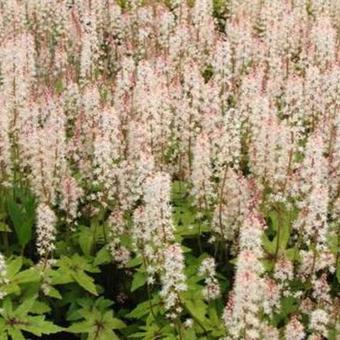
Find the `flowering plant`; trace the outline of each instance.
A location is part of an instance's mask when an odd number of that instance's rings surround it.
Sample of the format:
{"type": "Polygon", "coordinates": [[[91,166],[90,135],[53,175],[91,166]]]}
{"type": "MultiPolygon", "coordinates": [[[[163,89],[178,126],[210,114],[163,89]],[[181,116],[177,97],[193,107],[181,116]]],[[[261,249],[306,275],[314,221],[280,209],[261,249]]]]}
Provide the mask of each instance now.
{"type": "Polygon", "coordinates": [[[0,339],[135,339],[205,339],[336,340],[339,334],[340,224],[340,7],[338,0],[173,0],[161,1],[113,0],[0,0],[0,339]]]}

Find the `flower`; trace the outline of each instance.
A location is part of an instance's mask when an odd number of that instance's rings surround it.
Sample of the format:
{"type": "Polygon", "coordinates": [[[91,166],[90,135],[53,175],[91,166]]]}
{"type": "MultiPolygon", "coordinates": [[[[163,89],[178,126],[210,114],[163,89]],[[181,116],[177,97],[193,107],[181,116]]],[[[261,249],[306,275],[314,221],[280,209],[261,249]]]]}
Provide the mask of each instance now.
{"type": "Polygon", "coordinates": [[[183,309],[180,306],[180,293],[181,293],[187,290],[187,286],[185,282],[186,278],[184,274],[184,259],[181,247],[177,244],[172,244],[167,247],[164,252],[164,269],[163,273],[161,277],[162,287],[160,294],[164,301],[165,305],[165,309],[171,319],[176,319],[183,309]]]}
{"type": "Polygon", "coordinates": [[[174,226],[172,220],[172,213],[170,203],[170,178],[169,174],[162,172],[154,172],[147,177],[143,186],[143,205],[134,210],[134,226],[132,232],[135,247],[141,254],[146,261],[146,269],[148,273],[150,282],[154,282],[154,277],[156,273],[161,273],[164,265],[164,259],[166,250],[170,244],[174,241],[174,226]]]}
{"type": "Polygon", "coordinates": [[[301,340],[305,339],[305,332],[304,327],[301,322],[300,322],[296,316],[293,316],[289,321],[285,329],[285,339],[288,340],[301,340]]]}
{"type": "Polygon", "coordinates": [[[249,183],[243,176],[238,174],[235,170],[226,167],[219,187],[219,193],[218,202],[215,208],[213,218],[212,227],[212,231],[222,238],[229,241],[233,241],[245,219],[249,212],[249,204],[251,196],[251,191],[249,183]]]}
{"type": "Polygon", "coordinates": [[[315,335],[321,335],[327,338],[328,330],[327,326],[329,321],[329,317],[327,312],[321,309],[317,309],[313,311],[312,312],[310,318],[310,322],[309,326],[315,335]]]}
{"type": "Polygon", "coordinates": [[[55,244],[56,232],[55,226],[57,221],[57,217],[53,211],[48,205],[44,203],[39,203],[37,210],[37,230],[36,228],[37,239],[36,244],[38,253],[41,258],[46,258],[52,255],[55,248],[55,244]]]}
{"type": "Polygon", "coordinates": [[[193,320],[188,318],[188,320],[187,318],[184,322],[184,326],[187,328],[192,328],[193,324],[193,320]]]}
{"type": "Polygon", "coordinates": [[[212,196],[212,185],[211,180],[212,174],[212,170],[210,158],[210,143],[207,135],[200,134],[197,138],[196,143],[193,150],[193,160],[192,169],[191,180],[193,184],[192,195],[194,196],[197,206],[202,208],[204,207],[207,209],[209,206],[209,202],[212,196]]]}
{"type": "Polygon", "coordinates": [[[71,175],[67,175],[62,178],[61,187],[61,194],[62,200],[61,198],[60,208],[67,213],[67,222],[71,222],[77,218],[78,211],[78,207],[80,200],[84,193],[75,180],[71,175]]]}
{"type": "Polygon", "coordinates": [[[256,339],[260,338],[261,321],[259,317],[261,303],[265,298],[264,282],[261,276],[265,270],[260,260],[263,255],[261,243],[261,239],[264,227],[258,216],[254,213],[250,213],[246,219],[240,231],[240,251],[237,261],[237,267],[233,289],[223,315],[224,322],[228,333],[234,338],[238,338],[242,335],[251,339],[256,339]]]}
{"type": "Polygon", "coordinates": [[[201,264],[198,271],[199,275],[204,277],[204,283],[205,285],[202,292],[204,297],[207,301],[213,300],[219,297],[221,292],[220,287],[218,281],[216,277],[216,273],[215,266],[216,266],[214,258],[210,257],[209,257],[205,259],[204,259],[201,264]]]}
{"type": "Polygon", "coordinates": [[[299,185],[297,190],[302,200],[298,203],[300,210],[299,215],[293,226],[308,245],[312,242],[316,244],[318,251],[325,251],[326,247],[328,227],[328,206],[329,202],[328,175],[328,164],[323,154],[324,146],[323,140],[320,132],[315,132],[308,140],[306,148],[305,158],[299,170],[299,174],[298,181],[299,185]]]}

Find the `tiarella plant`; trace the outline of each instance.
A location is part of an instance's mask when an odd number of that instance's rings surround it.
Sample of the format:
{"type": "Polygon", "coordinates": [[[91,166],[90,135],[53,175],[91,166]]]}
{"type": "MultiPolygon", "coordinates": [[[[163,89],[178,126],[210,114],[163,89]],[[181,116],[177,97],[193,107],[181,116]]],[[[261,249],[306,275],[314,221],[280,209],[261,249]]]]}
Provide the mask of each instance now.
{"type": "Polygon", "coordinates": [[[165,1],[113,0],[0,0],[0,339],[156,339],[335,340],[339,337],[340,227],[340,8],[338,0],[169,0],[165,1]]]}

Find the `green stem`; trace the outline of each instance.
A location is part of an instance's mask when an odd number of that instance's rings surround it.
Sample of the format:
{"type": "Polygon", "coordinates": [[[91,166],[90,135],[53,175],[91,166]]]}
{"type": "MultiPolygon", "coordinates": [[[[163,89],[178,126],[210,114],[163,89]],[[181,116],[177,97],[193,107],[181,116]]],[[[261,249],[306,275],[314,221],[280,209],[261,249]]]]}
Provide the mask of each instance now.
{"type": "Polygon", "coordinates": [[[93,235],[92,252],[93,254],[96,250],[97,234],[97,230],[98,224],[96,221],[93,235]]]}
{"type": "MultiPolygon", "coordinates": [[[[149,306],[151,313],[155,321],[156,321],[156,316],[154,312],[153,307],[151,300],[151,296],[150,285],[148,281],[147,284],[147,291],[149,306]]],[[[142,257],[143,265],[146,273],[147,269],[147,260],[142,252],[142,257]]]]}
{"type": "Polygon", "coordinates": [[[8,257],[9,253],[9,248],[8,233],[6,232],[1,233],[3,234],[3,240],[5,248],[5,252],[8,257]]]}
{"type": "Polygon", "coordinates": [[[184,339],[183,336],[182,332],[182,328],[180,320],[178,319],[176,323],[177,324],[179,339],[182,340],[184,339]]]}
{"type": "Polygon", "coordinates": [[[340,240],[340,222],[337,227],[337,239],[336,256],[336,264],[335,268],[337,269],[338,268],[340,253],[339,254],[340,240]]]}
{"type": "Polygon", "coordinates": [[[278,216],[277,238],[276,247],[274,258],[274,262],[276,263],[278,257],[280,246],[281,226],[282,228],[281,217],[281,212],[280,208],[277,208],[278,216]]]}

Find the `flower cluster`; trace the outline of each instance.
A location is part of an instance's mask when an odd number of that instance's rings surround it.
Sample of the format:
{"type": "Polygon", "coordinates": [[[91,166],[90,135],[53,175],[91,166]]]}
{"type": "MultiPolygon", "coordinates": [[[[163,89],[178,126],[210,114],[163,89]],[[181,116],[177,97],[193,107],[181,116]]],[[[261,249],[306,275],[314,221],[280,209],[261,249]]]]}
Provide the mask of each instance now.
{"type": "Polygon", "coordinates": [[[37,213],[37,250],[41,258],[47,258],[52,255],[55,248],[55,243],[54,245],[56,230],[56,216],[49,206],[43,203],[38,206],[37,213]]]}
{"type": "Polygon", "coordinates": [[[240,252],[238,256],[234,287],[224,313],[224,319],[227,330],[231,337],[236,339],[244,336],[245,339],[261,339],[260,334],[261,322],[259,316],[261,303],[265,297],[264,287],[262,277],[264,270],[261,260],[263,253],[261,245],[261,236],[264,230],[264,227],[259,218],[252,213],[246,219],[241,229],[240,240],[240,252]]]}
{"type": "MultiPolygon", "coordinates": [[[[4,284],[8,283],[7,274],[7,268],[4,256],[1,253],[0,256],[0,286],[4,285],[4,284]]],[[[2,287],[0,289],[0,300],[7,294],[1,289],[2,287]]]]}
{"type": "MultiPolygon", "coordinates": [[[[319,339],[329,337],[328,332],[336,327],[339,301],[335,297],[339,279],[340,191],[340,47],[340,0],[170,0],[151,1],[129,0],[0,0],[0,217],[1,233],[0,252],[6,255],[21,248],[21,255],[41,260],[39,268],[47,269],[53,257],[81,253],[95,264],[112,260],[121,278],[129,281],[135,270],[145,279],[146,294],[135,294],[134,299],[147,294],[151,304],[160,304],[165,311],[145,321],[155,332],[150,337],[172,337],[171,331],[159,319],[167,314],[181,338],[220,337],[225,335],[232,339],[319,339]],[[18,234],[26,225],[33,231],[25,244],[18,234]],[[223,316],[211,313],[211,300],[216,300],[216,314],[222,314],[222,305],[228,300],[223,316]],[[191,304],[197,298],[203,299],[194,308],[191,304]],[[221,324],[219,328],[213,323],[216,318],[221,324]]],[[[47,294],[53,281],[44,270],[43,289],[47,294]]],[[[5,258],[0,254],[0,285],[5,277],[5,258]]],[[[119,282],[114,286],[126,289],[131,283],[119,282]]],[[[127,292],[118,292],[123,305],[127,292]]]]}
{"type": "Polygon", "coordinates": [[[220,296],[220,287],[218,281],[216,277],[216,272],[215,268],[216,266],[214,258],[207,258],[202,261],[200,268],[199,266],[199,275],[204,277],[205,279],[204,280],[205,286],[203,290],[203,294],[204,298],[208,301],[213,300],[220,296]]]}
{"type": "Polygon", "coordinates": [[[187,286],[185,282],[186,278],[183,274],[184,270],[184,259],[182,251],[180,245],[174,244],[167,247],[164,252],[164,272],[161,278],[162,284],[162,289],[160,294],[163,298],[165,302],[165,310],[168,311],[168,315],[170,319],[176,319],[182,311],[181,303],[180,298],[180,293],[187,290],[187,286]]]}

